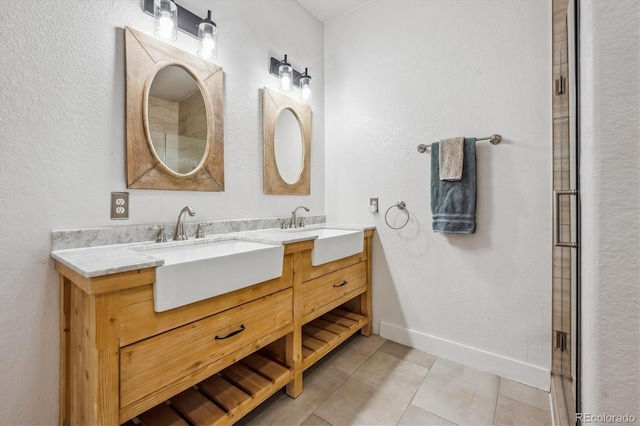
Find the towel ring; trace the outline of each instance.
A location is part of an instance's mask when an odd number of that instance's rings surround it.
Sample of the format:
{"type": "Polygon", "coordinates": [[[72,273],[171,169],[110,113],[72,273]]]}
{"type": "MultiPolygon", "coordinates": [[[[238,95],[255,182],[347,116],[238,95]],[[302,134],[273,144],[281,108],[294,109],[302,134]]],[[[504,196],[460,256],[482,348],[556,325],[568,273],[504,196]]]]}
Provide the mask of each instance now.
{"type": "Polygon", "coordinates": [[[385,222],[389,228],[396,230],[404,228],[408,223],[410,217],[409,214],[407,207],[406,209],[406,205],[403,201],[399,201],[399,202],[393,205],[388,208],[385,214],[385,222]],[[406,212],[407,218],[405,222],[402,226],[398,227],[394,227],[390,225],[388,221],[387,216],[390,210],[395,207],[396,207],[400,210],[406,212]]]}

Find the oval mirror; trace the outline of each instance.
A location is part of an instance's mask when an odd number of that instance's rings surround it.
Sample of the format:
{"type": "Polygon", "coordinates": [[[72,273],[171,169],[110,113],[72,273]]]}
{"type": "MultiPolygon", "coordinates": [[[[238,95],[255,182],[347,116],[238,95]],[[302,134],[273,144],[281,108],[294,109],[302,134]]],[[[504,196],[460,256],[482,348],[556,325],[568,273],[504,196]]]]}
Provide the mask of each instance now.
{"type": "Polygon", "coordinates": [[[279,173],[284,181],[289,184],[295,184],[298,180],[302,170],[304,157],[302,133],[299,122],[296,117],[290,109],[283,109],[280,113],[276,122],[274,140],[274,149],[276,164],[279,173]]]}
{"type": "Polygon", "coordinates": [[[159,159],[170,169],[179,174],[187,174],[196,169],[203,159],[206,150],[208,129],[205,102],[199,86],[191,75],[180,66],[171,65],[162,69],[155,75],[149,91],[147,110],[148,129],[155,152],[159,159]]]}

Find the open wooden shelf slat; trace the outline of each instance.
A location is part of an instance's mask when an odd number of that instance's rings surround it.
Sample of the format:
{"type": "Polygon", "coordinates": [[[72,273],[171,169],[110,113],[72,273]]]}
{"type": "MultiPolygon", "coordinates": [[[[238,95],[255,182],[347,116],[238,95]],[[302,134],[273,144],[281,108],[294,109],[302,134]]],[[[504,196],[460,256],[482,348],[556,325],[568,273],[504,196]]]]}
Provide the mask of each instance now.
{"type": "Polygon", "coordinates": [[[304,334],[327,343],[334,343],[339,340],[339,335],[332,332],[323,328],[318,327],[310,323],[303,327],[303,334],[304,334]]]}
{"type": "Polygon", "coordinates": [[[327,347],[328,343],[307,335],[303,335],[302,340],[303,349],[304,348],[306,348],[311,351],[317,351],[322,350],[326,345],[327,347]]]}
{"type": "Polygon", "coordinates": [[[234,423],[289,382],[293,376],[292,370],[258,353],[254,353],[246,358],[199,383],[196,388],[190,388],[170,399],[170,405],[163,403],[138,416],[138,420],[145,426],[160,426],[217,425],[234,423]]]}
{"type": "Polygon", "coordinates": [[[349,327],[346,327],[341,325],[324,319],[321,316],[320,318],[313,320],[310,324],[319,328],[321,328],[337,335],[341,335],[346,332],[349,327]]]}
{"type": "Polygon", "coordinates": [[[341,308],[336,308],[303,326],[303,332],[302,341],[303,369],[306,369],[312,365],[360,329],[367,324],[367,317],[358,313],[348,311],[341,308]]]}
{"type": "Polygon", "coordinates": [[[198,389],[228,412],[234,410],[239,406],[251,399],[251,396],[229,382],[217,374],[199,383],[198,389]]]}
{"type": "Polygon", "coordinates": [[[266,389],[271,385],[271,381],[258,374],[241,364],[234,364],[221,372],[223,376],[244,391],[254,397],[266,389]]]}
{"type": "Polygon", "coordinates": [[[280,377],[288,372],[288,368],[258,353],[254,353],[241,360],[242,364],[257,372],[264,377],[274,382],[280,377]]]}
{"type": "Polygon", "coordinates": [[[181,413],[193,424],[197,426],[214,425],[219,423],[225,416],[225,412],[205,396],[193,388],[190,388],[171,398],[171,405],[175,407],[181,413]]]}
{"type": "Polygon", "coordinates": [[[177,413],[164,403],[163,403],[156,406],[137,417],[143,426],[188,426],[188,423],[183,420],[177,413]]]}
{"type": "Polygon", "coordinates": [[[357,321],[337,315],[332,312],[328,312],[328,313],[322,316],[322,318],[337,324],[350,328],[356,325],[357,321]]]}
{"type": "Polygon", "coordinates": [[[363,315],[353,312],[345,310],[340,308],[336,308],[331,312],[337,315],[357,322],[359,322],[366,318],[363,315]]]}

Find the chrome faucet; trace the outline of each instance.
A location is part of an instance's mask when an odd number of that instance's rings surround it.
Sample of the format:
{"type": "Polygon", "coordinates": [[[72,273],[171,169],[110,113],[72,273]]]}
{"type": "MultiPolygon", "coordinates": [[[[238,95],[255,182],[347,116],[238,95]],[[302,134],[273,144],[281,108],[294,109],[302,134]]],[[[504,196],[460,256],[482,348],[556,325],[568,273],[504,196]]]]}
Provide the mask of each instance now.
{"type": "Polygon", "coordinates": [[[302,208],[303,209],[307,212],[309,212],[309,208],[301,205],[297,207],[292,211],[292,214],[289,226],[291,228],[297,228],[298,226],[297,222],[297,218],[296,214],[298,210],[302,208]]]}
{"type": "Polygon", "coordinates": [[[178,241],[187,240],[188,238],[185,232],[185,213],[189,213],[189,215],[193,217],[196,214],[192,207],[186,205],[181,211],[178,217],[178,221],[176,227],[173,239],[174,241],[178,241]]]}

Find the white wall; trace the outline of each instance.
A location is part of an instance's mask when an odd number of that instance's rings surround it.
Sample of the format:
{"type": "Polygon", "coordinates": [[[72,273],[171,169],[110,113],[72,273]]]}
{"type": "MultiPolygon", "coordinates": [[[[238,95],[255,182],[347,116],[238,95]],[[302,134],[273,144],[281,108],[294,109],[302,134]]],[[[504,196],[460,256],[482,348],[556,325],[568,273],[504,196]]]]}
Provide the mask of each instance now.
{"type": "Polygon", "coordinates": [[[382,335],[544,388],[548,387],[550,363],[551,199],[551,6],[549,1],[401,1],[381,0],[370,3],[325,25],[326,107],[326,199],[328,222],[366,222],[378,226],[374,245],[373,306],[375,325],[382,321],[382,335]],[[429,154],[418,154],[415,145],[453,136],[484,136],[500,132],[506,140],[496,147],[482,141],[477,145],[478,177],[477,234],[449,237],[431,232],[429,154]],[[400,200],[406,201],[412,219],[402,231],[390,230],[383,221],[385,209],[400,200]],[[367,212],[369,197],[380,197],[381,213],[375,216],[367,212]]]}
{"type": "Polygon", "coordinates": [[[594,414],[632,414],[640,418],[640,193],[640,123],[640,3],[635,0],[608,2],[585,0],[581,2],[581,114],[581,146],[582,254],[583,323],[582,336],[582,411],[594,414]]]}
{"type": "MultiPolygon", "coordinates": [[[[3,2],[0,17],[1,97],[0,222],[0,424],[55,424],[58,416],[58,386],[59,310],[57,274],[49,257],[52,230],[111,225],[172,222],[185,204],[194,206],[197,220],[285,216],[299,203],[309,206],[312,214],[324,214],[324,48],[322,24],[295,1],[181,1],[181,5],[204,17],[209,7],[220,29],[218,63],[225,71],[225,156],[226,192],[210,193],[131,190],[131,219],[127,222],[112,222],[109,218],[110,191],[125,190],[125,77],[122,27],[128,26],[151,34],[154,21],[142,11],[139,0],[48,1],[42,0],[3,2]],[[262,194],[262,148],[261,99],[259,89],[265,86],[277,88],[277,79],[268,74],[269,56],[279,57],[286,52],[295,68],[309,67],[314,82],[312,153],[312,196],[266,196],[262,194]]],[[[178,46],[195,53],[196,41],[180,34],[178,46]]]]}

